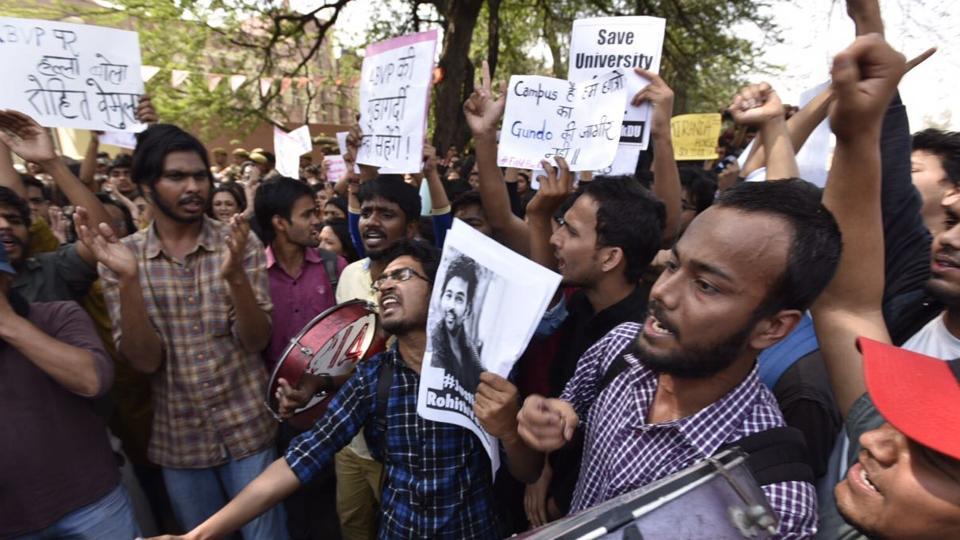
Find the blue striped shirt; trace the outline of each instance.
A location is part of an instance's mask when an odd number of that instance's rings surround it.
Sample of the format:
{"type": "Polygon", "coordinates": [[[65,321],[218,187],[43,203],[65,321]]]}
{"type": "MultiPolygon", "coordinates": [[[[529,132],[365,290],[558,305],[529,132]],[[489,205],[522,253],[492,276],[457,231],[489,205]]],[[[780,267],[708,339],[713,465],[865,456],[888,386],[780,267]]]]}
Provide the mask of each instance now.
{"type": "Polygon", "coordinates": [[[419,375],[407,367],[394,347],[358,365],[357,370],[332,400],[327,411],[311,429],[292,441],[285,458],[294,473],[304,484],[333,460],[335,453],[348,444],[362,428],[373,456],[385,456],[385,477],[381,500],[380,538],[494,539],[499,537],[493,501],[491,470],[490,462],[478,438],[470,431],[459,426],[426,420],[417,415],[416,408],[419,375]],[[393,375],[386,412],[386,433],[382,442],[375,430],[376,392],[382,361],[393,364],[393,375]]]}
{"type": "MultiPolygon", "coordinates": [[[[613,361],[634,341],[642,328],[641,324],[631,322],[618,326],[590,348],[580,359],[574,376],[568,383],[561,397],[573,405],[585,429],[584,453],[579,477],[571,506],[571,514],[590,507],[679,471],[716,453],[721,446],[758,432],[785,425],[774,396],[758,379],[756,366],[744,380],[723,397],[693,415],[669,422],[649,424],[646,420],[657,389],[658,376],[631,353],[625,356],[629,366],[598,395],[597,383],[613,361]]],[[[781,520],[778,538],[808,538],[816,532],[817,509],[814,485],[793,480],[761,487],[781,520]]]]}

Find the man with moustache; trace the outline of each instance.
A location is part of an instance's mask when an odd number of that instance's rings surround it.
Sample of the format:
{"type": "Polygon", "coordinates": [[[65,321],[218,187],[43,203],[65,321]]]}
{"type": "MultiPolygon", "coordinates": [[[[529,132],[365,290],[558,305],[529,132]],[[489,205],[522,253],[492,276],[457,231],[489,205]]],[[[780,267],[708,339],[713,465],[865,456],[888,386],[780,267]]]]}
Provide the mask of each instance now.
{"type": "MultiPolygon", "coordinates": [[[[667,476],[716,453],[722,446],[753,434],[785,425],[773,394],[758,380],[756,358],[759,352],[787,335],[833,275],[842,248],[836,223],[814,194],[794,181],[747,183],[728,190],[714,206],[697,216],[674,247],[666,268],[651,289],[648,317],[643,324],[627,323],[617,327],[584,354],[559,400],[528,396],[519,417],[519,433],[533,449],[549,452],[564,447],[584,419],[584,456],[570,511],[574,513],[667,476]],[[605,375],[618,358],[624,367],[605,382],[605,375]]],[[[779,538],[806,538],[816,531],[816,494],[811,482],[785,481],[762,486],[780,521],[779,538]]]]}
{"type": "MultiPolygon", "coordinates": [[[[357,370],[334,397],[324,416],[306,433],[294,440],[284,457],[276,461],[221,511],[181,539],[221,538],[291,494],[333,460],[335,453],[363,430],[373,453],[386,464],[382,487],[383,510],[378,535],[379,539],[424,538],[459,540],[502,538],[494,511],[490,461],[480,441],[470,430],[456,425],[425,420],[417,415],[417,398],[422,359],[426,348],[426,327],[431,290],[437,271],[439,252],[433,247],[418,241],[400,243],[383,259],[387,265],[373,285],[377,292],[381,324],[396,340],[389,349],[358,365],[357,370]],[[381,383],[386,390],[387,401],[381,401],[381,383]]],[[[474,410],[483,428],[500,440],[508,465],[518,478],[530,480],[537,472],[536,455],[524,446],[516,432],[517,389],[505,379],[489,372],[483,374],[474,410]]],[[[284,395],[281,399],[281,408],[295,407],[284,395]]]]}
{"type": "MultiPolygon", "coordinates": [[[[388,261],[385,257],[393,247],[403,240],[412,240],[417,235],[421,206],[421,201],[418,190],[397,175],[380,175],[361,184],[357,193],[361,209],[358,226],[361,239],[367,257],[348,265],[342,272],[336,293],[337,303],[360,299],[376,304],[376,294],[371,285],[380,277],[388,261]]],[[[367,539],[375,537],[379,518],[380,479],[383,473],[383,466],[372,457],[365,442],[363,433],[359,433],[348,446],[338,453],[335,459],[337,482],[337,507],[343,535],[347,539],[367,539]]],[[[376,175],[375,169],[368,174],[376,175]]]]}
{"type": "MultiPolygon", "coordinates": [[[[84,211],[78,210],[77,222],[82,242],[97,256],[118,352],[136,369],[153,375],[154,419],[147,457],[161,466],[174,511],[183,526],[192,528],[207,518],[269,465],[276,455],[272,444],[277,425],[261,402],[268,379],[260,355],[271,338],[270,303],[264,249],[240,215],[223,224],[204,215],[213,185],[205,147],[194,137],[174,125],[155,124],[140,134],[132,162],[132,176],[156,208],[153,222],[144,230],[120,240],[109,226],[92,227],[84,211]]],[[[286,538],[283,510],[278,507],[243,527],[243,535],[249,538],[286,538]]]]}

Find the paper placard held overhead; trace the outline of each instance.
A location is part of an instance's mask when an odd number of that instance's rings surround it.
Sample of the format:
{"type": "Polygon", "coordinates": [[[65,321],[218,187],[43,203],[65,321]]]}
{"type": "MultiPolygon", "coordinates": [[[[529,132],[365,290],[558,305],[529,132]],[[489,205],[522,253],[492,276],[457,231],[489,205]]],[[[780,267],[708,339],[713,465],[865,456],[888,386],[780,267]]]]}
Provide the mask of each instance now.
{"type": "Polygon", "coordinates": [[[716,151],[722,122],[721,115],[717,113],[705,113],[703,114],[688,114],[675,116],[671,120],[671,133],[674,150],[674,156],[676,160],[700,160],[715,159],[719,156],[716,151]]]}
{"type": "Polygon", "coordinates": [[[45,126],[110,131],[140,131],[146,127],[135,119],[139,97],[144,93],[138,33],[102,27],[29,19],[0,18],[0,61],[6,74],[0,88],[0,108],[14,109],[29,115],[45,126]]]}
{"type": "Polygon", "coordinates": [[[497,440],[482,429],[473,410],[480,372],[487,371],[506,377],[525,349],[561,280],[561,276],[508,249],[457,219],[446,237],[440,264],[431,296],[427,325],[427,346],[422,362],[417,407],[418,414],[425,419],[458,425],[470,430],[479,437],[490,458],[494,475],[499,465],[497,440]]]}
{"type": "Polygon", "coordinates": [[[329,155],[324,157],[325,168],[326,172],[326,182],[337,183],[347,172],[345,161],[342,156],[336,155],[329,155]]]}
{"type": "Polygon", "coordinates": [[[427,107],[432,80],[433,62],[438,33],[434,30],[383,41],[367,46],[362,66],[359,111],[363,139],[357,157],[357,163],[389,168],[393,171],[403,173],[420,172],[423,141],[426,129],[427,107]]]}
{"type": "Polygon", "coordinates": [[[512,76],[508,87],[507,100],[498,149],[498,164],[502,166],[532,169],[540,168],[540,161],[555,156],[564,157],[573,171],[599,169],[610,165],[617,150],[622,119],[622,105],[625,92],[623,72],[614,71],[597,78],[579,83],[539,76],[512,76]]]}
{"type": "Polygon", "coordinates": [[[602,75],[613,69],[620,69],[626,73],[625,115],[621,135],[621,143],[639,145],[641,149],[646,149],[649,141],[649,120],[652,108],[647,103],[635,108],[628,103],[649,82],[634,73],[633,69],[638,67],[659,74],[666,20],[662,18],[641,16],[626,17],[606,17],[575,20],[572,26],[568,79],[578,82],[602,75]]]}
{"type": "Polygon", "coordinates": [[[308,126],[304,125],[288,133],[274,126],[274,148],[276,160],[276,169],[281,175],[293,178],[299,178],[299,160],[300,156],[312,150],[312,142],[308,126]]]}

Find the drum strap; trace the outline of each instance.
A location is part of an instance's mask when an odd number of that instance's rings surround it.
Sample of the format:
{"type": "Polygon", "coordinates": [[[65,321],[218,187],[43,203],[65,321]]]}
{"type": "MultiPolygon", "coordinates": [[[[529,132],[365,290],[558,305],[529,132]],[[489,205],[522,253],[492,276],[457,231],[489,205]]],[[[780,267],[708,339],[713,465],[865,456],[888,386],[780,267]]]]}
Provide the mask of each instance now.
{"type": "MultiPolygon", "coordinates": [[[[789,481],[802,481],[814,483],[815,477],[813,470],[809,463],[807,447],[803,433],[798,429],[786,426],[766,430],[749,435],[720,447],[718,452],[734,447],[738,447],[748,454],[747,464],[760,486],[789,481]]],[[[602,393],[606,387],[630,366],[625,358],[629,347],[612,362],[598,382],[596,396],[602,393]]]]}

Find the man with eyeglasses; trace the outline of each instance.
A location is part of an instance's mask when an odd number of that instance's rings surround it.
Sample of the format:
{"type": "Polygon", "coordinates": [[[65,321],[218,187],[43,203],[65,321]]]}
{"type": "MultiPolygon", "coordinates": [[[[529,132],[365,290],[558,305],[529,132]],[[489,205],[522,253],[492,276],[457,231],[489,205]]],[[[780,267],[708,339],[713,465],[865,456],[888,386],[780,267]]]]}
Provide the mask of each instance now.
{"type": "MultiPolygon", "coordinates": [[[[373,454],[385,462],[379,538],[492,539],[501,537],[494,509],[490,460],[476,435],[462,427],[423,419],[417,415],[416,408],[421,364],[426,345],[426,326],[431,292],[439,260],[438,250],[422,242],[404,242],[391,249],[386,268],[374,282],[383,328],[397,339],[389,349],[360,364],[356,372],[337,393],[323,417],[310,430],[293,441],[284,458],[278,459],[220,512],[181,539],[220,538],[294,492],[333,460],[335,454],[363,429],[373,454]],[[382,401],[381,383],[387,388],[386,401],[382,401]]],[[[517,477],[530,481],[540,470],[531,459],[536,456],[520,442],[516,427],[517,389],[507,381],[491,373],[483,373],[483,384],[474,409],[483,428],[501,439],[510,469],[517,477]]],[[[284,396],[280,401],[285,410],[293,406],[284,396]]]]}
{"type": "MultiPolygon", "coordinates": [[[[204,215],[213,186],[205,147],[194,137],[174,125],[156,123],[140,134],[132,162],[132,176],[157,209],[149,228],[120,240],[107,224],[94,229],[83,209],[78,209],[77,224],[81,240],[97,256],[118,353],[137,370],[151,374],[155,414],[147,457],[161,466],[174,513],[184,527],[194,527],[215,512],[270,464],[276,455],[273,443],[277,425],[261,402],[267,386],[267,374],[260,355],[271,338],[270,300],[264,248],[240,215],[228,223],[218,222],[204,215]]],[[[278,506],[242,528],[246,538],[285,538],[287,534],[283,510],[278,506]]]]}
{"type": "MultiPolygon", "coordinates": [[[[338,303],[359,299],[376,304],[376,292],[370,287],[381,275],[387,264],[386,254],[401,241],[413,239],[417,235],[421,210],[421,201],[418,190],[397,175],[381,175],[361,184],[357,194],[361,209],[358,226],[360,238],[367,257],[345,267],[337,284],[336,299],[338,303]]],[[[384,467],[371,456],[362,434],[358,434],[353,441],[336,456],[335,467],[337,482],[337,510],[343,536],[347,540],[368,540],[376,535],[379,518],[379,487],[384,467]]]]}

